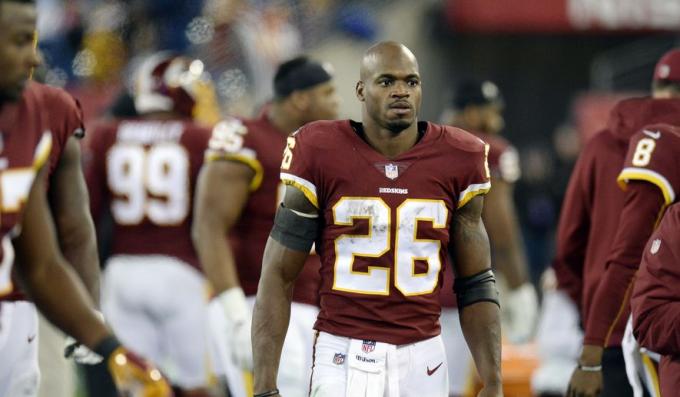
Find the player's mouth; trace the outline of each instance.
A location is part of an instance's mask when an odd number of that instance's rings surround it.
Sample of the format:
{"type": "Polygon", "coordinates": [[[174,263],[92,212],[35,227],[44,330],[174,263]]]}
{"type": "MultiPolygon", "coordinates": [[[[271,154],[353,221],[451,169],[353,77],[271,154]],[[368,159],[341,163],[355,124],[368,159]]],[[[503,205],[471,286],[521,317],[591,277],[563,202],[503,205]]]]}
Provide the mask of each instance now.
{"type": "Polygon", "coordinates": [[[408,114],[412,112],[412,108],[411,104],[405,101],[398,101],[389,105],[389,109],[396,113],[398,115],[404,115],[408,114]]]}

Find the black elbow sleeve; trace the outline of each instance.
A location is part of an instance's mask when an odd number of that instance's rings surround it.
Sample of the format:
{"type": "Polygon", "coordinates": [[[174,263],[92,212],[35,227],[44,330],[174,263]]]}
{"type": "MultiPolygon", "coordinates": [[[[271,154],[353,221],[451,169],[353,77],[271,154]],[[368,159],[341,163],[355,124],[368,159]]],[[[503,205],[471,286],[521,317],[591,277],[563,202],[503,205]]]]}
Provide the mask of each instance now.
{"type": "Polygon", "coordinates": [[[497,288],[496,290],[495,277],[491,269],[488,269],[475,275],[456,279],[454,283],[454,291],[456,294],[459,310],[474,303],[485,301],[494,303],[500,307],[497,288]]]}

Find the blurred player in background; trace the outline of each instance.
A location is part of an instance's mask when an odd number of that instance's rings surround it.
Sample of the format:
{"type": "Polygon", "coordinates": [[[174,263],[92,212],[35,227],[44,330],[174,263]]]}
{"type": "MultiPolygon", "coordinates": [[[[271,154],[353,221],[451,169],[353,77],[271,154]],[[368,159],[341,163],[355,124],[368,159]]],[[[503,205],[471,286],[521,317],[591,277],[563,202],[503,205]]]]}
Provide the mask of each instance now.
{"type": "MultiPolygon", "coordinates": [[[[535,290],[528,278],[528,267],[513,199],[513,186],[520,176],[519,156],[515,148],[499,134],[505,126],[502,114],[504,104],[498,87],[492,81],[466,80],[456,86],[451,107],[446,109],[442,118],[443,123],[465,129],[489,144],[490,148],[488,158],[493,188],[486,195],[482,216],[490,241],[494,266],[506,281],[507,291],[501,289],[504,338],[513,343],[526,343],[532,338],[537,314],[537,299],[535,290]]],[[[458,312],[452,288],[453,282],[453,273],[445,272],[442,293],[442,333],[449,363],[449,383],[451,396],[462,395],[470,381],[471,360],[462,357],[470,357],[458,320],[458,312]]]]}
{"type": "MultiPolygon", "coordinates": [[[[232,362],[223,365],[247,371],[252,371],[252,355],[250,339],[251,308],[257,291],[264,247],[273,224],[276,209],[282,198],[284,185],[279,181],[279,168],[288,135],[305,124],[314,120],[333,119],[337,117],[338,100],[332,78],[332,73],[327,66],[306,57],[298,57],[280,65],[274,79],[274,98],[255,119],[244,120],[230,119],[220,122],[214,129],[198,184],[193,231],[194,243],[207,273],[225,282],[215,285],[217,297],[211,309],[213,318],[225,317],[226,323],[216,331],[225,335],[232,362]]],[[[288,397],[304,396],[308,393],[314,320],[318,312],[319,262],[316,255],[311,255],[295,287],[293,297],[293,317],[284,348],[284,360],[279,380],[282,392],[288,397]]],[[[230,386],[238,386],[240,376],[230,375],[230,386]]],[[[232,387],[232,392],[239,397],[243,388],[232,387]]],[[[224,368],[228,375],[234,373],[233,368],[224,368]]]]}
{"type": "MultiPolygon", "coordinates": [[[[569,295],[579,308],[585,333],[584,346],[569,385],[568,396],[622,396],[633,395],[627,376],[621,344],[629,308],[628,300],[630,282],[639,262],[643,247],[665,205],[673,201],[669,195],[662,193],[668,186],[656,187],[654,183],[665,178],[647,178],[651,175],[668,175],[668,171],[644,168],[657,166],[659,158],[668,160],[667,154],[656,157],[653,153],[658,138],[672,139],[664,134],[656,135],[657,128],[665,129],[662,123],[673,125],[680,123],[680,100],[668,98],[666,90],[658,89],[655,83],[652,98],[637,98],[621,101],[612,112],[607,128],[591,139],[583,150],[572,175],[564,202],[559,225],[557,252],[553,267],[556,273],[559,288],[569,295]],[[617,178],[627,183],[627,190],[623,193],[616,183],[617,178]]],[[[665,147],[673,148],[671,140],[665,147]]]]}
{"type": "MultiPolygon", "coordinates": [[[[28,84],[28,78],[40,61],[34,47],[36,19],[35,3],[27,0],[2,0],[0,4],[0,128],[2,132],[2,149],[0,181],[2,188],[2,241],[0,269],[0,298],[12,292],[11,274],[16,251],[18,276],[41,311],[60,328],[99,354],[108,364],[114,378],[121,391],[142,390],[154,396],[169,396],[171,393],[160,372],[123,348],[95,313],[91,299],[86,295],[82,285],[61,255],[54,232],[46,192],[48,171],[57,164],[58,156],[49,159],[54,137],[50,131],[56,120],[48,117],[55,93],[36,84],[28,84]]],[[[37,318],[31,310],[16,309],[16,304],[3,303],[0,307],[0,391],[2,396],[36,395],[37,369],[21,365],[36,360],[23,341],[11,335],[15,334],[24,336],[29,344],[37,337],[26,333],[35,330],[37,318]]],[[[69,136],[57,134],[58,146],[62,148],[69,136]]],[[[59,205],[63,197],[58,197],[52,201],[56,211],[64,208],[59,205]]],[[[63,214],[55,213],[57,220],[63,214]]]]}
{"type": "Polygon", "coordinates": [[[93,216],[98,226],[103,214],[109,210],[113,219],[111,255],[106,264],[102,297],[102,309],[108,322],[126,344],[157,362],[169,379],[179,396],[204,397],[209,394],[210,372],[207,303],[209,290],[191,242],[192,200],[196,179],[210,135],[209,129],[194,122],[196,86],[203,83],[203,66],[200,61],[162,52],[151,55],[143,60],[136,73],[135,105],[139,118],[106,122],[93,129],[89,144],[90,154],[86,172],[93,216]]]}
{"type": "Polygon", "coordinates": [[[442,271],[450,271],[449,249],[457,276],[456,287],[462,312],[461,323],[484,386],[479,396],[501,396],[500,363],[500,320],[497,296],[490,264],[488,240],[481,218],[483,195],[490,187],[486,158],[488,147],[483,141],[459,129],[422,122],[417,120],[421,99],[421,82],[416,58],[408,48],[396,42],[381,42],[368,49],[361,61],[360,78],[356,85],[356,96],[362,104],[362,123],[347,120],[310,123],[288,139],[280,177],[288,185],[266,247],[253,321],[256,396],[278,396],[277,379],[282,346],[290,314],[290,292],[314,241],[321,256],[321,309],[315,325],[317,331],[310,393],[314,396],[448,396],[447,360],[440,334],[439,290],[442,271]]]}

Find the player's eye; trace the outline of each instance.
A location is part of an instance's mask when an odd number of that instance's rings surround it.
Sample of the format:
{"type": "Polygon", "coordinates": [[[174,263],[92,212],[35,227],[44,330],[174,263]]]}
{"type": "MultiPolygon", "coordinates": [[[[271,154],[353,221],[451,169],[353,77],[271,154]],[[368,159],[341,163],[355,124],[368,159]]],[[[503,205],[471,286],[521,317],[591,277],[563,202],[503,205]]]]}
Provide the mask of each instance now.
{"type": "Polygon", "coordinates": [[[408,85],[412,87],[418,87],[416,86],[420,85],[420,81],[415,79],[413,79],[408,81],[408,85]]]}
{"type": "Polygon", "coordinates": [[[382,87],[387,87],[391,85],[392,85],[393,81],[389,79],[383,79],[378,81],[378,85],[382,87]]]}

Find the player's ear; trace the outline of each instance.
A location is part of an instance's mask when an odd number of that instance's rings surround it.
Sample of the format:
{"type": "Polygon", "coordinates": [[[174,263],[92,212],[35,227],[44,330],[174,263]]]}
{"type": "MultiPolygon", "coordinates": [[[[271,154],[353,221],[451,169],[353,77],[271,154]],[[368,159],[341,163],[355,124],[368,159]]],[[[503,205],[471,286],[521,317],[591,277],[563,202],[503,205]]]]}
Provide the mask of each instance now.
{"type": "Polygon", "coordinates": [[[309,104],[309,96],[306,92],[302,91],[294,91],[290,96],[290,100],[296,109],[304,111],[308,108],[309,104]]]}
{"type": "Polygon", "coordinates": [[[365,85],[363,81],[359,80],[356,85],[355,90],[356,97],[360,100],[359,101],[363,102],[365,101],[365,97],[364,93],[365,85]]]}

